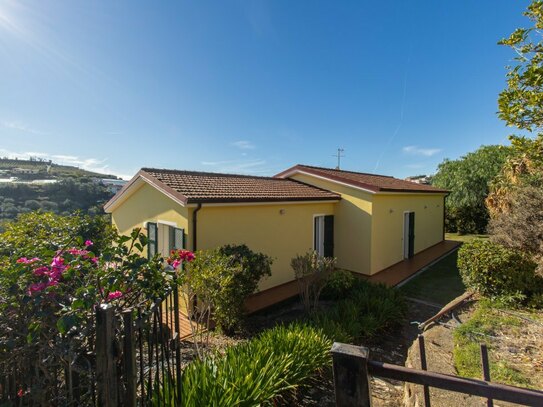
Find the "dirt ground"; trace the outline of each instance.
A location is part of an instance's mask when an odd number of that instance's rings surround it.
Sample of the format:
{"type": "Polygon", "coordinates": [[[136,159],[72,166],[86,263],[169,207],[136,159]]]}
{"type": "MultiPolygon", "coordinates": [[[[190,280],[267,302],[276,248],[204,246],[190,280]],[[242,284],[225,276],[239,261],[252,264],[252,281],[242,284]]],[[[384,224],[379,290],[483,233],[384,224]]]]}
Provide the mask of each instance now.
{"type": "MultiPolygon", "coordinates": [[[[505,328],[488,339],[491,345],[491,357],[499,361],[503,361],[520,372],[531,380],[531,387],[538,389],[543,389],[543,355],[541,351],[543,344],[543,320],[541,316],[518,311],[497,310],[493,312],[517,315],[522,323],[518,326],[505,328]]],[[[428,370],[447,374],[456,375],[453,359],[454,342],[452,333],[458,322],[451,318],[444,318],[437,324],[433,325],[424,332],[428,370]]],[[[466,407],[477,406],[486,406],[486,399],[432,388],[430,392],[432,406],[462,406],[466,407]]],[[[409,406],[423,406],[423,394],[422,387],[406,384],[406,399],[409,406]]],[[[407,367],[420,368],[420,359],[418,346],[413,346],[410,350],[406,363],[407,367]]],[[[457,319],[462,323],[468,320],[474,311],[474,304],[472,303],[456,311],[457,319]]],[[[494,406],[513,406],[518,404],[494,401],[494,406]]]]}

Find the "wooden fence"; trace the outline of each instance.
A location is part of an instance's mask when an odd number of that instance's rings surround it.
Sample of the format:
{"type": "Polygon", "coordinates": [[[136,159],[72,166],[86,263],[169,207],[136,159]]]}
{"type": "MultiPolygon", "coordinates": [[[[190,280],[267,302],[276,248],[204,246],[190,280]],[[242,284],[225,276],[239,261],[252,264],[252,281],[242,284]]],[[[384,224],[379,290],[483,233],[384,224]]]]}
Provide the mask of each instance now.
{"type": "MultiPolygon", "coordinates": [[[[339,343],[334,343],[332,350],[335,393],[337,407],[368,407],[372,405],[372,399],[370,377],[375,376],[422,385],[425,387],[425,406],[430,407],[430,398],[428,387],[432,387],[486,398],[488,405],[492,405],[492,400],[500,400],[530,406],[543,406],[543,392],[493,383],[487,380],[477,380],[437,373],[374,361],[369,359],[369,349],[362,347],[339,343]]],[[[424,349],[421,353],[424,361],[424,349]]],[[[485,372],[485,379],[489,377],[485,372]]],[[[422,342],[422,350],[425,344],[422,342]]]]}
{"type": "Polygon", "coordinates": [[[96,360],[97,401],[99,406],[108,407],[124,406],[131,407],[152,405],[157,406],[178,405],[181,401],[181,369],[179,297],[176,289],[162,300],[156,302],[148,313],[144,314],[138,309],[124,310],[120,319],[113,308],[98,308],[96,314],[96,360]]]}

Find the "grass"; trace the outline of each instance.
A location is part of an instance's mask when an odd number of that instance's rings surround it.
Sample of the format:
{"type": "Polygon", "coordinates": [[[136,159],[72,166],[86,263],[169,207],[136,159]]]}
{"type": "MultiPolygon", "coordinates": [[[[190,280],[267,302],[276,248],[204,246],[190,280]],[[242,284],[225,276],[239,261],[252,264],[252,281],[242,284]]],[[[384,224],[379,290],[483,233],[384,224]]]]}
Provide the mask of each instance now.
{"type": "Polygon", "coordinates": [[[445,238],[446,236],[446,240],[451,240],[458,241],[463,243],[478,239],[488,239],[489,235],[485,234],[467,234],[463,235],[456,233],[446,233],[445,238]]]}
{"type": "Polygon", "coordinates": [[[498,360],[492,346],[492,337],[500,335],[505,331],[518,334],[519,328],[523,323],[521,319],[514,316],[500,314],[492,303],[488,301],[481,301],[470,319],[455,330],[453,336],[455,344],[453,354],[454,363],[458,373],[461,376],[481,379],[482,375],[482,367],[480,359],[480,343],[486,343],[489,351],[490,375],[492,381],[517,386],[530,387],[530,379],[521,372],[502,360],[498,360]]]}
{"type": "Polygon", "coordinates": [[[406,296],[444,305],[465,292],[465,287],[460,277],[457,265],[457,250],[436,263],[404,285],[400,289],[406,296]]]}

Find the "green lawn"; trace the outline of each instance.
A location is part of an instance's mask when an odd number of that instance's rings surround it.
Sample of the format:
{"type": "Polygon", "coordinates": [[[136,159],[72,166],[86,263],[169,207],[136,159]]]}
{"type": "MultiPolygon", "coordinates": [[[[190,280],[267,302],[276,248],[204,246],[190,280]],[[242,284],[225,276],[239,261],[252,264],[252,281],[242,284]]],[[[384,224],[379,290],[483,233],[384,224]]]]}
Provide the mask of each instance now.
{"type": "Polygon", "coordinates": [[[407,296],[439,304],[444,305],[465,292],[465,287],[460,278],[457,266],[457,250],[435,264],[400,288],[407,296]]]}
{"type": "Polygon", "coordinates": [[[463,242],[468,242],[477,239],[488,239],[488,235],[484,234],[472,234],[460,235],[457,233],[446,233],[446,240],[451,240],[463,242]]]}

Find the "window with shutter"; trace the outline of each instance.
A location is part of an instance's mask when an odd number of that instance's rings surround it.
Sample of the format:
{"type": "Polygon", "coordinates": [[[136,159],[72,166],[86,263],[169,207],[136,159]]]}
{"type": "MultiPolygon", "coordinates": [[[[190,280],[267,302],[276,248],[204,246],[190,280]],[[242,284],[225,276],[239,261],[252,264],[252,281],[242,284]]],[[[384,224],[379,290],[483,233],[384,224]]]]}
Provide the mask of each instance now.
{"type": "Polygon", "coordinates": [[[324,257],[334,257],[334,215],[328,215],[324,217],[324,234],[323,249],[323,253],[324,257]]]}
{"type": "Polygon", "coordinates": [[[158,228],[156,223],[149,222],[147,223],[147,227],[148,247],[147,245],[148,258],[150,259],[155,256],[157,252],[158,236],[158,228]]]}
{"type": "Polygon", "coordinates": [[[173,240],[172,238],[174,249],[183,249],[185,248],[184,229],[180,228],[172,228],[173,230],[173,240]]]}

